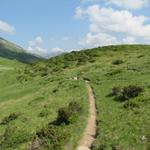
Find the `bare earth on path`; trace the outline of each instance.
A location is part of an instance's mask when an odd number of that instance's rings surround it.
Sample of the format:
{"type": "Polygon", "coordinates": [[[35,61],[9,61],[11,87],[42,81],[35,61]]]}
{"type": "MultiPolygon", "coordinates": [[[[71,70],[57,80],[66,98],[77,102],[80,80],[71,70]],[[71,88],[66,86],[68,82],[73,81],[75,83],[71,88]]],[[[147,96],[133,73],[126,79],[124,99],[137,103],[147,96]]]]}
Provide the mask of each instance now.
{"type": "Polygon", "coordinates": [[[79,142],[78,146],[76,150],[90,150],[90,148],[92,145],[95,139],[94,137],[96,134],[96,112],[95,97],[92,89],[88,82],[86,82],[87,87],[88,91],[89,103],[89,115],[87,125],[80,141],[79,142]]]}

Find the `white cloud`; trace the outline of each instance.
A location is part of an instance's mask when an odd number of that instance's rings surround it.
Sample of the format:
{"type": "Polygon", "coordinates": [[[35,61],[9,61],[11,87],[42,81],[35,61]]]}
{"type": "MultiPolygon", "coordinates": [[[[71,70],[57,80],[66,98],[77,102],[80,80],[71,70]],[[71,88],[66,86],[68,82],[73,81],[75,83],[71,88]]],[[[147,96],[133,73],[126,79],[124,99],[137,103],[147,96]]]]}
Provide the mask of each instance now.
{"type": "Polygon", "coordinates": [[[61,54],[65,52],[63,49],[56,47],[57,48],[52,48],[51,51],[51,56],[56,56],[61,54]]]}
{"type": "Polygon", "coordinates": [[[8,23],[1,20],[0,21],[0,31],[10,34],[15,34],[16,32],[15,27],[13,26],[8,24],[8,23]]]}
{"type": "Polygon", "coordinates": [[[126,44],[136,44],[136,38],[134,37],[127,37],[123,39],[123,43],[126,44]]]}
{"type": "Polygon", "coordinates": [[[81,3],[92,3],[99,2],[103,3],[101,2],[107,2],[104,4],[112,5],[112,4],[117,6],[121,8],[130,9],[140,9],[144,7],[149,5],[150,0],[81,0],[81,3]]]}
{"type": "Polygon", "coordinates": [[[36,46],[38,44],[42,44],[43,42],[43,41],[42,37],[38,36],[33,40],[28,42],[30,46],[36,46]]]}
{"type": "Polygon", "coordinates": [[[41,44],[43,43],[43,41],[42,37],[39,36],[35,38],[35,42],[41,44]]]}
{"type": "Polygon", "coordinates": [[[120,7],[128,9],[141,9],[143,7],[148,5],[149,4],[149,0],[105,0],[110,4],[114,4],[120,7]]]}
{"type": "Polygon", "coordinates": [[[35,47],[31,46],[28,46],[27,51],[31,53],[45,57],[47,56],[48,52],[48,50],[43,48],[39,46],[33,46],[35,47]]]}
{"type": "Polygon", "coordinates": [[[54,53],[60,53],[64,52],[64,50],[60,48],[56,47],[57,48],[52,48],[51,52],[54,53]]]}
{"type": "Polygon", "coordinates": [[[38,46],[32,47],[33,46],[29,46],[28,49],[30,52],[41,55],[41,54],[46,53],[47,53],[47,49],[42,48],[38,46]]]}
{"type": "Polygon", "coordinates": [[[77,7],[75,13],[75,18],[79,19],[82,18],[83,14],[84,14],[84,10],[82,9],[80,8],[82,7],[77,7]]]}
{"type": "Polygon", "coordinates": [[[27,50],[31,53],[43,56],[43,57],[47,56],[48,52],[48,50],[44,48],[41,47],[41,45],[43,42],[43,41],[42,37],[39,36],[37,37],[33,40],[28,42],[29,46],[28,46],[27,50]]]}
{"type": "Polygon", "coordinates": [[[79,44],[85,48],[90,47],[92,47],[95,46],[93,47],[102,46],[115,44],[119,44],[118,39],[117,41],[116,37],[110,35],[105,33],[97,33],[99,34],[88,33],[85,38],[80,41],[79,44]]]}
{"type": "MultiPolygon", "coordinates": [[[[44,42],[41,36],[37,36],[36,38],[28,42],[28,49],[27,47],[28,52],[42,56],[46,58],[50,58],[49,57],[58,55],[66,51],[64,51],[64,50],[58,47],[55,47],[50,50],[49,50],[45,48],[43,48],[43,42],[44,42]]],[[[70,38],[68,37],[63,37],[62,41],[63,40],[67,40],[70,38]]]]}
{"type": "MultiPolygon", "coordinates": [[[[114,39],[117,35],[118,34],[122,34],[126,40],[125,41],[132,42],[137,42],[135,41],[138,38],[146,39],[144,40],[150,39],[150,23],[148,23],[150,20],[150,18],[142,15],[136,16],[138,15],[133,15],[132,12],[125,10],[115,10],[111,8],[102,8],[98,5],[92,5],[85,9],[83,9],[79,7],[76,10],[76,15],[75,13],[76,18],[88,20],[90,24],[89,25],[89,29],[88,33],[83,41],[86,41],[82,43],[88,43],[91,41],[91,45],[93,40],[89,40],[87,39],[91,39],[95,38],[97,40],[95,41],[100,41],[99,44],[102,44],[102,40],[104,43],[104,44],[109,43],[107,44],[114,42],[115,45],[117,37],[114,41],[114,39]],[[105,39],[106,35],[108,36],[109,42],[105,40],[103,41],[102,39],[105,39]],[[126,37],[134,37],[135,39],[128,38],[126,39],[126,37]],[[101,38],[99,38],[99,35],[101,35],[101,38]]],[[[123,43],[123,40],[120,41],[123,43]]]]}

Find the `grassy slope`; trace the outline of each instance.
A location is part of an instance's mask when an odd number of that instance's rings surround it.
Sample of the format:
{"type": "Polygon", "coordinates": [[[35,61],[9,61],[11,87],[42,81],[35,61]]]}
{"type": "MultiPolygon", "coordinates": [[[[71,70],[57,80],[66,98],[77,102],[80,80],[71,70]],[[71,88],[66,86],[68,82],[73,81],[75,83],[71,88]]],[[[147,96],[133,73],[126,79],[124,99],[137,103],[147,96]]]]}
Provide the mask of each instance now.
{"type": "MultiPolygon", "coordinates": [[[[21,134],[19,136],[17,130],[14,130],[13,135],[9,135],[9,139],[6,139],[5,144],[7,144],[7,147],[1,147],[3,149],[13,149],[15,148],[19,150],[28,148],[31,140],[35,133],[35,132],[39,130],[47,124],[55,120],[57,114],[56,114],[59,108],[67,105],[72,101],[80,102],[83,109],[82,115],[79,118],[77,122],[66,127],[65,131],[70,134],[68,141],[64,146],[68,149],[73,149],[76,145],[78,141],[82,132],[84,128],[86,120],[88,103],[87,102],[87,93],[86,88],[84,82],[80,81],[74,81],[70,80],[63,75],[57,76],[50,76],[46,78],[40,78],[38,77],[32,81],[20,83],[15,77],[19,75],[17,70],[24,67],[24,65],[14,61],[10,61],[5,59],[0,59],[0,65],[6,68],[12,68],[10,69],[2,69],[0,73],[1,84],[0,85],[0,120],[8,116],[12,113],[20,114],[18,118],[6,125],[0,125],[0,135],[3,137],[4,133],[7,129],[12,129],[17,128],[21,134]],[[45,112],[49,115],[41,117],[38,115],[42,112],[45,112]],[[24,140],[18,143],[18,141],[25,138],[30,140],[24,140]],[[56,92],[52,91],[56,90],[56,92]]],[[[0,137],[0,147],[2,140],[4,139],[0,137]]]]}
{"type": "MultiPolygon", "coordinates": [[[[20,70],[20,75],[17,77],[18,81],[15,80],[17,72],[11,69],[9,75],[6,69],[1,75],[2,82],[0,90],[0,107],[2,108],[0,111],[0,119],[8,115],[13,112],[18,112],[22,114],[16,120],[11,122],[9,126],[17,126],[24,130],[29,134],[33,133],[37,130],[56,118],[56,113],[59,108],[69,103],[70,101],[75,100],[80,102],[84,110],[83,114],[79,118],[77,122],[64,128],[71,134],[70,139],[65,147],[68,149],[72,149],[76,144],[80,137],[86,122],[88,104],[87,103],[87,92],[83,81],[77,81],[67,80],[77,75],[81,79],[89,79],[92,86],[96,94],[98,115],[97,120],[98,123],[96,140],[93,146],[92,150],[107,149],[138,149],[136,150],[147,149],[149,146],[149,139],[150,133],[149,129],[150,121],[149,123],[150,110],[149,112],[150,104],[150,91],[149,93],[150,85],[150,46],[141,46],[137,45],[135,46],[113,46],[78,52],[74,52],[50,59],[49,61],[43,61],[43,62],[25,67],[24,71],[20,70]],[[138,107],[130,108],[125,108],[123,107],[126,102],[118,102],[112,97],[108,96],[111,92],[112,88],[117,85],[121,86],[130,85],[136,85],[144,87],[144,92],[136,98],[129,100],[137,104],[138,107]],[[48,106],[48,117],[38,117],[39,113],[45,109],[45,105],[48,106]],[[113,65],[112,62],[119,59],[123,60],[123,63],[119,65],[113,65]],[[142,140],[142,136],[146,138],[146,140],[142,140]],[[54,89],[58,92],[53,93],[54,89]],[[7,74],[7,80],[5,79],[7,74]],[[26,125],[30,124],[30,126],[26,125]]],[[[18,149],[24,149],[29,145],[29,141],[22,144],[18,144],[18,149]]],[[[3,133],[7,127],[7,126],[0,126],[0,132],[3,133]]]]}
{"type": "Polygon", "coordinates": [[[122,47],[118,47],[118,51],[107,51],[100,56],[97,61],[94,65],[90,65],[83,69],[85,70],[84,76],[90,79],[94,89],[96,96],[97,100],[98,118],[98,127],[96,141],[93,147],[94,150],[103,149],[114,149],[112,148],[121,149],[135,149],[139,150],[144,149],[148,149],[149,147],[150,129],[149,131],[150,121],[149,117],[150,115],[150,94],[149,90],[150,86],[150,51],[149,47],[124,47],[122,51],[122,47]],[[123,107],[126,102],[119,102],[114,100],[114,97],[107,96],[111,93],[112,88],[116,86],[125,86],[127,85],[136,85],[144,87],[144,92],[137,98],[129,100],[134,102],[139,106],[137,107],[128,109],[123,107]],[[119,59],[124,60],[124,63],[119,65],[112,65],[112,61],[119,59]],[[143,136],[147,138],[146,140],[142,140],[143,136]],[[91,68],[90,71],[87,71],[88,68],[91,68]]]}

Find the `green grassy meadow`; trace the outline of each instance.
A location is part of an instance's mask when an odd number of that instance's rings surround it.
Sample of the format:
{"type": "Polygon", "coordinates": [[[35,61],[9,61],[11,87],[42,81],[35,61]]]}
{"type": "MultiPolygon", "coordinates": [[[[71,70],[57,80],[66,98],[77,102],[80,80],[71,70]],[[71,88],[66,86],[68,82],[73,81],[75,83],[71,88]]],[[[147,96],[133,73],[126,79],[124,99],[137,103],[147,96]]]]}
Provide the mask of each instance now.
{"type": "MultiPolygon", "coordinates": [[[[67,105],[72,101],[75,101],[80,103],[82,107],[82,114],[75,123],[62,127],[68,133],[69,137],[68,135],[67,143],[61,143],[67,149],[73,149],[76,145],[80,137],[80,133],[82,133],[85,126],[87,115],[88,114],[87,110],[88,104],[87,97],[87,93],[85,85],[83,81],[74,81],[69,79],[64,76],[59,76],[43,78],[38,78],[34,80],[22,83],[16,79],[18,72],[15,68],[19,65],[21,69],[25,65],[20,64],[12,65],[6,62],[5,66],[9,66],[13,67],[9,70],[2,70],[0,76],[1,80],[0,89],[0,120],[8,116],[13,113],[19,114],[17,118],[4,125],[0,124],[0,133],[1,137],[0,144],[1,149],[28,149],[30,144],[36,133],[39,130],[50,122],[54,121],[57,115],[58,109],[67,105]],[[13,133],[8,133],[10,136],[5,139],[3,139],[8,129],[10,130],[14,130],[13,133]]],[[[4,60],[3,65],[4,67],[4,60]]]]}
{"type": "Polygon", "coordinates": [[[89,82],[93,88],[96,99],[97,115],[97,132],[96,139],[91,149],[94,150],[148,150],[150,147],[150,91],[150,46],[140,45],[125,45],[123,46],[115,46],[101,47],[78,52],[73,52],[55,57],[48,60],[44,60],[38,63],[27,65],[19,63],[16,61],[10,61],[0,58],[0,121],[5,123],[0,123],[0,149],[7,150],[25,150],[30,148],[37,143],[37,149],[55,149],[74,150],[85,128],[88,115],[88,94],[84,80],[89,80],[89,82]],[[133,97],[128,98],[123,101],[118,100],[115,96],[111,94],[114,87],[124,88],[130,85],[137,86],[143,89],[141,93],[133,97]],[[65,123],[54,125],[53,122],[57,120],[58,110],[63,107],[61,111],[68,115],[69,109],[69,103],[73,101],[79,104],[82,110],[71,117],[71,121],[69,123],[65,123]],[[10,117],[10,113],[13,119],[6,121],[10,117]],[[78,80],[73,80],[74,77],[78,77],[78,80]],[[53,135],[56,140],[52,139],[53,135]]]}

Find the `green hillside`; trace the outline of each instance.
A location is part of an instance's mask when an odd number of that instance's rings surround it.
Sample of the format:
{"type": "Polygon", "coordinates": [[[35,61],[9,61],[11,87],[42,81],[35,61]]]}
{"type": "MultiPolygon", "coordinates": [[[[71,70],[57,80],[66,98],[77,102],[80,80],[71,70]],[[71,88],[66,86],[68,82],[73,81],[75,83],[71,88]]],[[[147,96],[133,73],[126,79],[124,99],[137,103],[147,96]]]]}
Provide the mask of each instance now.
{"type": "MultiPolygon", "coordinates": [[[[90,148],[93,150],[147,150],[150,148],[150,90],[150,46],[144,45],[123,45],[119,46],[114,46],[102,47],[76,52],[65,54],[46,60],[36,63],[27,65],[21,64],[19,68],[14,66],[19,66],[15,62],[12,67],[18,69],[0,69],[0,81],[1,79],[0,89],[0,149],[5,150],[25,150],[29,149],[36,150],[75,150],[78,143],[86,126],[88,114],[88,95],[85,80],[88,80],[94,91],[96,100],[97,116],[97,132],[93,146],[90,148]],[[79,80],[73,80],[76,76],[79,80]]],[[[9,66],[9,62],[4,62],[5,66],[9,66]]]]}
{"type": "Polygon", "coordinates": [[[42,59],[38,57],[33,55],[26,52],[25,51],[24,49],[17,45],[6,40],[2,38],[0,38],[0,57],[6,58],[9,59],[15,59],[21,62],[25,63],[29,63],[36,62],[40,60],[42,59]]]}

